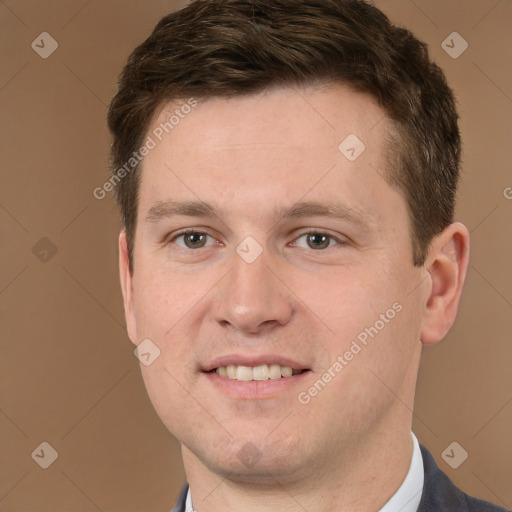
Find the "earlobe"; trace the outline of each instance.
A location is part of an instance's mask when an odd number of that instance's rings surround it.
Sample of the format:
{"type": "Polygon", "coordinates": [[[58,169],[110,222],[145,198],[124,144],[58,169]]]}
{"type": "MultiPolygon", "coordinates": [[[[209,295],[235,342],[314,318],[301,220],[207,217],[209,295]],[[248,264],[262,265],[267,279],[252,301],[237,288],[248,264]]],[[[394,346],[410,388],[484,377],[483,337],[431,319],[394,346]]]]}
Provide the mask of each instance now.
{"type": "Polygon", "coordinates": [[[129,251],[125,231],[121,231],[119,238],[119,264],[120,278],[123,298],[126,324],[128,336],[135,345],[137,340],[136,321],[133,299],[133,277],[130,269],[129,260],[129,251]]]}
{"type": "Polygon", "coordinates": [[[429,273],[430,287],[428,295],[425,300],[421,333],[421,341],[426,345],[433,345],[445,337],[455,320],[469,262],[469,232],[463,224],[457,222],[450,225],[432,241],[425,265],[426,269],[429,273]]]}

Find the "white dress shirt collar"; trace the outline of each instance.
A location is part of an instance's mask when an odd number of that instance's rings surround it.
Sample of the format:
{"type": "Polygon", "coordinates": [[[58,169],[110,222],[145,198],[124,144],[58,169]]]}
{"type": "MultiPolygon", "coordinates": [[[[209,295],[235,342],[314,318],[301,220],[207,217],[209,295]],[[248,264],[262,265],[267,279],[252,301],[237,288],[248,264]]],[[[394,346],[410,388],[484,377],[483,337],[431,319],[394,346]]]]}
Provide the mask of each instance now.
{"type": "Polygon", "coordinates": [[[424,469],[422,456],[418,441],[415,435],[411,431],[411,436],[413,443],[413,453],[409,470],[403,482],[397,491],[385,505],[381,508],[379,512],[417,512],[422,495],[424,482],[424,469]]]}

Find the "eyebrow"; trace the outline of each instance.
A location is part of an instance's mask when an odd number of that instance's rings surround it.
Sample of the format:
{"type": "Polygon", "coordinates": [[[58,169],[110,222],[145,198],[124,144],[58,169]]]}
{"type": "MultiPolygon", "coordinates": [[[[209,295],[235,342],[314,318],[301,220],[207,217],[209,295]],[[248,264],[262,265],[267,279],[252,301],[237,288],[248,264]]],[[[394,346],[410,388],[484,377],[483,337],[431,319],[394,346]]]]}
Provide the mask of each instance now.
{"type": "MultiPolygon", "coordinates": [[[[298,219],[308,217],[327,217],[346,220],[359,225],[369,227],[375,224],[374,216],[369,213],[356,207],[350,207],[342,204],[334,203],[321,203],[308,201],[310,202],[300,202],[286,208],[280,209],[274,209],[272,220],[276,222],[287,219],[298,219]]],[[[165,219],[169,219],[178,216],[217,218],[222,218],[221,212],[215,205],[200,201],[182,201],[167,200],[155,202],[146,215],[146,222],[155,223],[165,219]]]]}

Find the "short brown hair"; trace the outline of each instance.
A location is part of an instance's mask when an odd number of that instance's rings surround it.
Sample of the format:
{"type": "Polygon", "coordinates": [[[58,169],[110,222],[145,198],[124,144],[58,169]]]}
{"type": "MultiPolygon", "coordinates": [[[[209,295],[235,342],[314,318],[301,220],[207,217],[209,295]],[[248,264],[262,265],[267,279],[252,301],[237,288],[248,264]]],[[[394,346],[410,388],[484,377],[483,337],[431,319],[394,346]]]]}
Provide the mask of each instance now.
{"type": "MultiPolygon", "coordinates": [[[[427,47],[407,30],[393,25],[379,9],[364,0],[195,0],[185,7],[162,18],[150,36],[132,52],[120,78],[118,92],[111,102],[108,114],[108,125],[113,136],[111,155],[112,175],[127,162],[142,144],[154,116],[167,101],[195,98],[226,97],[256,93],[272,87],[303,86],[318,83],[346,84],[375,98],[391,121],[385,178],[401,192],[407,204],[410,220],[413,264],[423,266],[432,238],[453,221],[460,157],[460,139],[454,97],[440,68],[429,59],[427,47]]],[[[133,271],[133,242],[136,225],[141,166],[137,164],[115,185],[114,194],[119,207],[128,243],[130,267],[133,271]]]]}

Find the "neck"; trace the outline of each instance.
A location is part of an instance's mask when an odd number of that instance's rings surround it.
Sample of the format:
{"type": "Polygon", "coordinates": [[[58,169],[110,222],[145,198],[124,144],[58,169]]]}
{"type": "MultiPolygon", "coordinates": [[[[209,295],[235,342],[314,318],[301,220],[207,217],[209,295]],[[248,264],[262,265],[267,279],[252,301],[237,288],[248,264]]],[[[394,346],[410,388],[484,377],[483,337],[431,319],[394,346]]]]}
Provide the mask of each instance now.
{"type": "Polygon", "coordinates": [[[237,512],[241,510],[249,512],[284,512],[300,510],[311,512],[376,512],[391,498],[401,485],[409,469],[413,447],[410,435],[410,414],[403,413],[400,417],[395,410],[371,435],[349,444],[342,450],[323,462],[321,467],[315,467],[294,480],[287,480],[285,484],[277,477],[272,479],[272,483],[259,484],[237,481],[228,475],[221,476],[212,472],[189,450],[183,445],[183,459],[191,491],[194,508],[197,512],[237,512]]]}

